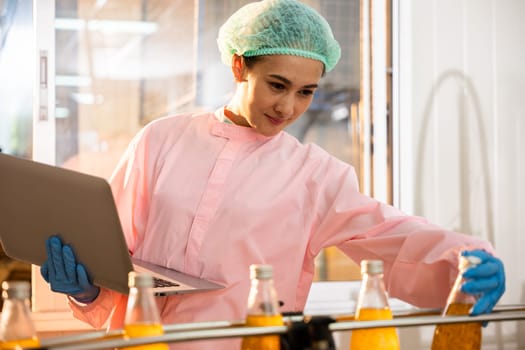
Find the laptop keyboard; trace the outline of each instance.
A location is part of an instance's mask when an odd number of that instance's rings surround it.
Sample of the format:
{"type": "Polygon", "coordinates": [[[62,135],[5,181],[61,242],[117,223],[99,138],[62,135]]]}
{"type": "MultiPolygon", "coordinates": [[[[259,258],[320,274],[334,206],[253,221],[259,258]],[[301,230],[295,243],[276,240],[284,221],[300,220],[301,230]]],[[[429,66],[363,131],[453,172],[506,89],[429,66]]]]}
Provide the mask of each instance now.
{"type": "Polygon", "coordinates": [[[161,287],[159,288],[166,287],[174,287],[181,286],[177,283],[165,280],[160,278],[154,277],[154,287],[161,287]]]}

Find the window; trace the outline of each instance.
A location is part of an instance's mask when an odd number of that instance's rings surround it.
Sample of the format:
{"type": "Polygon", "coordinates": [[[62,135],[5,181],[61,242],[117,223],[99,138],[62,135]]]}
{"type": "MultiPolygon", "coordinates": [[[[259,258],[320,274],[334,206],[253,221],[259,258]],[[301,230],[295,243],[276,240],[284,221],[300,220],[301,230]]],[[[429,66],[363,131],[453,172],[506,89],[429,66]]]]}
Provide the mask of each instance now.
{"type": "MultiPolygon", "coordinates": [[[[149,121],[167,115],[188,111],[216,109],[227,102],[234,88],[229,68],[221,63],[216,43],[216,36],[220,25],[240,6],[248,2],[236,0],[218,2],[213,0],[178,2],[168,1],[117,1],[105,2],[57,0],[55,27],[56,59],[56,163],[62,166],[108,177],[132,136],[149,121]]],[[[335,70],[326,75],[311,108],[289,131],[303,141],[317,143],[341,159],[350,163],[359,162],[358,148],[352,147],[351,111],[357,112],[360,85],[359,48],[359,2],[343,0],[332,1],[308,1],[328,19],[342,48],[342,58],[335,70]]],[[[349,263],[347,258],[335,249],[331,249],[318,258],[318,279],[345,279],[350,276],[345,270],[349,263]]]]}
{"type": "MultiPolygon", "coordinates": [[[[187,111],[212,110],[225,105],[234,88],[229,68],[221,63],[216,43],[217,30],[224,20],[248,0],[194,0],[190,1],[152,0],[105,1],[85,0],[54,0],[34,3],[37,8],[36,32],[38,36],[35,51],[31,40],[17,40],[32,60],[39,54],[40,69],[46,64],[48,89],[43,96],[41,80],[34,109],[42,112],[42,106],[48,108],[49,115],[35,114],[35,130],[31,136],[31,113],[17,113],[17,123],[25,125],[24,133],[17,136],[12,140],[25,146],[24,156],[108,178],[130,139],[149,121],[163,116],[187,111]],[[29,152],[34,142],[36,153],[29,152]]],[[[363,122],[363,79],[362,57],[370,52],[363,49],[363,35],[362,12],[369,7],[358,0],[304,0],[327,18],[342,49],[342,57],[335,69],[324,77],[310,110],[287,130],[303,142],[314,142],[356,168],[362,183],[370,173],[364,170],[363,151],[370,140],[362,137],[372,129],[363,122]]],[[[318,257],[317,280],[339,280],[359,278],[359,271],[353,262],[335,248],[326,250],[318,257]]],[[[10,29],[6,43],[14,42],[15,30],[10,29]]],[[[22,5],[31,8],[32,1],[18,1],[20,14],[22,5]]],[[[32,68],[27,71],[42,79],[32,68]]],[[[0,144],[7,139],[0,132],[0,144]]],[[[14,149],[6,148],[7,152],[14,153],[14,149]]]]}
{"type": "MultiPolygon", "coordinates": [[[[28,159],[32,158],[32,110],[33,46],[32,5],[30,0],[7,0],[0,3],[0,81],[4,82],[0,87],[0,151],[28,159]],[[29,45],[19,45],[25,42],[29,45]]],[[[29,280],[31,273],[31,265],[13,260],[6,256],[0,246],[0,282],[6,280],[29,280]]]]}

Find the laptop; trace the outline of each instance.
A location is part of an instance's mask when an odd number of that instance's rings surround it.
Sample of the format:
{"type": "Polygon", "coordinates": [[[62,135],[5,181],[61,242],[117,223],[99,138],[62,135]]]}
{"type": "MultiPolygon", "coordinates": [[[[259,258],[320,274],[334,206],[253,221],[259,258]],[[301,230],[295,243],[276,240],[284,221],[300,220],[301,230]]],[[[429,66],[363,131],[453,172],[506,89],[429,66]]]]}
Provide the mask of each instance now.
{"type": "Polygon", "coordinates": [[[0,153],[0,240],[5,253],[11,258],[40,266],[47,260],[45,241],[52,235],[58,235],[64,243],[72,246],[78,261],[85,266],[92,281],[96,285],[114,290],[124,294],[128,293],[128,272],[133,270],[152,274],[157,284],[154,288],[155,295],[166,295],[214,290],[224,288],[219,284],[131,257],[128,250],[109,183],[103,178],[0,153]]]}

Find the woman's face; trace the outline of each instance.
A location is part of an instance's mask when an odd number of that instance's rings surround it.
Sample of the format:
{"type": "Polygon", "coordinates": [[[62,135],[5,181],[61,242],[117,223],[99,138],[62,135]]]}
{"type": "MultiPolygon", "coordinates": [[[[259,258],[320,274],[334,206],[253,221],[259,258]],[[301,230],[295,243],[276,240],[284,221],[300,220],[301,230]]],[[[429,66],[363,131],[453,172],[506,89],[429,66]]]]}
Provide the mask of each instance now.
{"type": "Polygon", "coordinates": [[[323,74],[323,64],[319,61],[302,57],[289,55],[270,55],[259,58],[254,64],[247,67],[242,57],[235,56],[231,67],[238,85],[235,94],[227,109],[235,115],[226,114],[236,124],[251,127],[261,134],[268,136],[274,136],[301,116],[307,109],[312,101],[314,93],[323,74]]]}

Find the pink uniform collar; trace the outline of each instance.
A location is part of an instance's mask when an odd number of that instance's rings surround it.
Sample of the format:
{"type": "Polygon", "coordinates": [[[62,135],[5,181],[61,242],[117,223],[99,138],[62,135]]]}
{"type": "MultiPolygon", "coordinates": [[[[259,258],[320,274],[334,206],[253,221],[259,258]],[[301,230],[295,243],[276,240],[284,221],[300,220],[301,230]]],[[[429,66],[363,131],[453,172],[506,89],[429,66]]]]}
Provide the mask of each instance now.
{"type": "Polygon", "coordinates": [[[251,141],[265,141],[271,139],[276,136],[266,136],[258,133],[253,129],[248,127],[236,125],[231,123],[228,118],[224,115],[224,107],[223,107],[216,110],[214,114],[216,118],[210,118],[210,122],[211,132],[214,135],[224,137],[229,139],[233,139],[251,141]]]}

